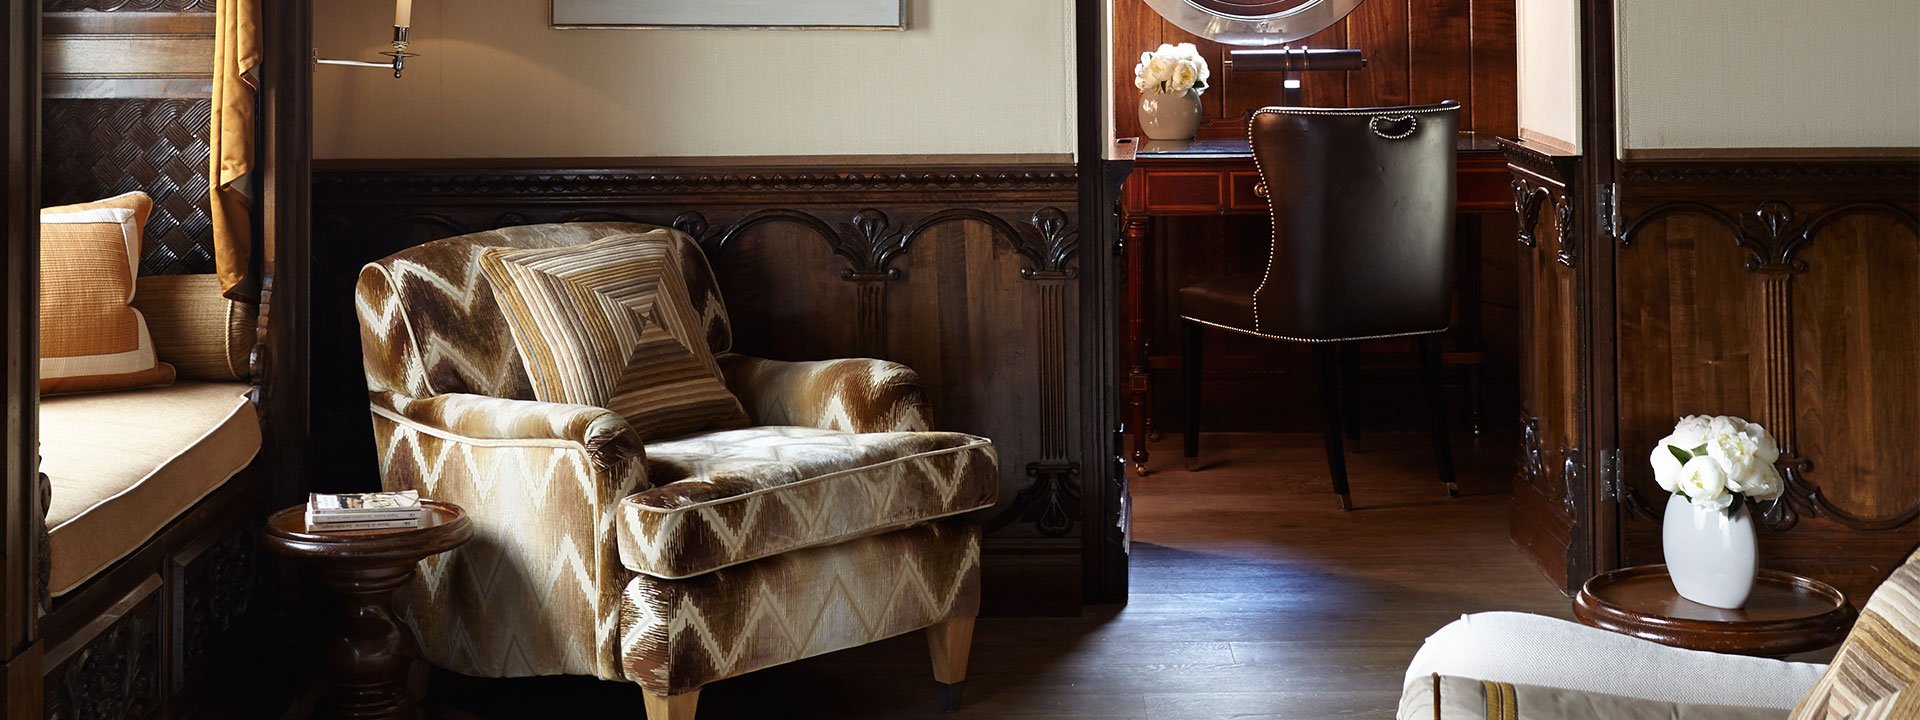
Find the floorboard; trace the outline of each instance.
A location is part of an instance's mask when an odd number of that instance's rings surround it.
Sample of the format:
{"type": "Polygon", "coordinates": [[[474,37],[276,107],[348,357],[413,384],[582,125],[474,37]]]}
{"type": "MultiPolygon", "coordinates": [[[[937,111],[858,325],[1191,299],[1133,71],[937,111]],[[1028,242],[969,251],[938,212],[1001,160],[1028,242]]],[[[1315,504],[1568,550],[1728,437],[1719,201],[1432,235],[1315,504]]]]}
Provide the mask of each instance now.
{"type": "MultiPolygon", "coordinates": [[[[1369,434],[1348,457],[1356,510],[1341,514],[1329,488],[1318,434],[1210,434],[1204,437],[1204,467],[1197,473],[1182,470],[1177,436],[1154,445],[1155,473],[1133,481],[1134,535],[1129,605],[1093,608],[1079,619],[987,618],[978,624],[965,705],[956,715],[938,716],[924,640],[916,634],[715,683],[703,691],[698,718],[983,718],[1123,720],[1127,718],[1391,718],[1406,663],[1426,635],[1464,612],[1516,610],[1570,618],[1568,602],[1507,539],[1507,501],[1513,454],[1512,443],[1462,441],[1455,452],[1465,497],[1449,500],[1434,476],[1424,434],[1369,434]]],[[[438,716],[461,719],[544,717],[641,717],[637,687],[580,678],[477,680],[437,673],[432,691],[438,716]]]]}

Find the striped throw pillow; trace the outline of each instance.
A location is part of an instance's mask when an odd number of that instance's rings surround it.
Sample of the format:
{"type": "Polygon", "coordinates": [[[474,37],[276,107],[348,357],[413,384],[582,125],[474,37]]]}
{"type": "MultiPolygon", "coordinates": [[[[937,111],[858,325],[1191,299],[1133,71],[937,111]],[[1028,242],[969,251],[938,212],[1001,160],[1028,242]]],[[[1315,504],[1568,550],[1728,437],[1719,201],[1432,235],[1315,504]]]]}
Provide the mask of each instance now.
{"type": "Polygon", "coordinates": [[[534,249],[488,248],[479,259],[505,317],[538,400],[605,407],[625,417],[644,440],[656,440],[706,430],[746,426],[749,420],[739,401],[727,389],[704,335],[705,326],[690,300],[679,253],[684,252],[668,230],[619,235],[576,246],[534,249]]]}
{"type": "MultiPolygon", "coordinates": [[[[1916,552],[1872,594],[1856,623],[1827,670],[1795,708],[1791,720],[1845,720],[1920,682],[1920,552],[1916,552]]],[[[1881,717],[1870,712],[1857,717],[1881,717]]]]}
{"type": "Polygon", "coordinates": [[[136,191],[96,202],[48,208],[41,211],[39,346],[41,394],[75,393],[172,384],[175,378],[174,368],[159,361],[144,317],[133,306],[143,227],[152,206],[150,196],[136,191]]]}

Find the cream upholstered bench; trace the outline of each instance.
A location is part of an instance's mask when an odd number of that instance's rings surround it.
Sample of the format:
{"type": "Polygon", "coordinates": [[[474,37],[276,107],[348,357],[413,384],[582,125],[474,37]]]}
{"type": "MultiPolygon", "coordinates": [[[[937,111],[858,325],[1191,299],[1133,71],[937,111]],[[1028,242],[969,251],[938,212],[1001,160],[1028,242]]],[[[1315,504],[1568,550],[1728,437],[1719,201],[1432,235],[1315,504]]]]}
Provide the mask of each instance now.
{"type": "Polygon", "coordinates": [[[1429,637],[1409,666],[1398,716],[1402,720],[1547,720],[1912,720],[1920,717],[1920,552],[1916,552],[1874,593],[1830,666],[1710,653],[1675,648],[1551,618],[1517,613],[1482,613],[1463,617],[1429,637]]]}
{"type": "Polygon", "coordinates": [[[246,361],[254,342],[254,311],[251,306],[223,299],[213,275],[141,277],[133,305],[146,317],[159,359],[172,365],[184,380],[168,386],[44,397],[39,410],[41,470],[48,478],[50,490],[46,519],[51,560],[47,588],[54,597],[68,593],[134,551],[247,466],[262,447],[261,425],[250,398],[246,361]]]}

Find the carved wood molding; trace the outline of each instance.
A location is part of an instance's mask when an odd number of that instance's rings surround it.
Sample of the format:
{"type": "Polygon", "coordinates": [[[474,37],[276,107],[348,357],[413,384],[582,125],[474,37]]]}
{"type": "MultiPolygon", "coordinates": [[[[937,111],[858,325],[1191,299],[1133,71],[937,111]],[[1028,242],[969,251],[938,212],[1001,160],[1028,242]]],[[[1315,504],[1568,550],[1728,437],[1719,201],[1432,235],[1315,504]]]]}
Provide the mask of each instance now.
{"type": "Polygon", "coordinates": [[[1770,161],[1708,162],[1682,161],[1630,161],[1623,164],[1618,180],[1624,185],[1685,186],[1725,188],[1729,186],[1792,186],[1807,191],[1837,184],[1866,184],[1884,187],[1910,185],[1920,181],[1920,162],[1910,159],[1884,160],[1770,161]]]}
{"type": "Polygon", "coordinates": [[[46,12],[175,12],[211,13],[215,11],[215,0],[45,0],[43,6],[46,12]]]}
{"type": "Polygon", "coordinates": [[[1523,246],[1533,249],[1537,244],[1537,231],[1543,203],[1551,194],[1545,189],[1537,186],[1526,177],[1515,177],[1510,184],[1513,192],[1518,223],[1516,239],[1523,246]]]}
{"type": "Polygon", "coordinates": [[[1698,214],[1714,220],[1732,232],[1735,242],[1748,255],[1744,265],[1750,271],[1760,273],[1801,273],[1808,268],[1796,255],[1811,245],[1819,231],[1839,219],[1855,214],[1883,214],[1920,233],[1920,215],[1893,202],[1878,200],[1849,202],[1825,208],[1809,216],[1801,213],[1787,200],[1768,199],[1751,205],[1747,211],[1730,210],[1725,204],[1693,200],[1664,202],[1645,209],[1624,224],[1618,240],[1623,247],[1631,244],[1635,235],[1654,221],[1676,214],[1698,214]]]}
{"type": "Polygon", "coordinates": [[[840,194],[864,192],[905,193],[946,193],[958,191],[1005,193],[1030,191],[1077,192],[1078,172],[1071,166],[989,166],[961,169],[937,167],[888,169],[710,168],[686,166],[592,170],[579,169],[493,170],[414,168],[355,168],[346,163],[319,163],[314,182],[315,196],[405,197],[417,200],[485,196],[545,197],[575,201],[591,199],[750,193],[765,199],[768,194],[840,194]]]}

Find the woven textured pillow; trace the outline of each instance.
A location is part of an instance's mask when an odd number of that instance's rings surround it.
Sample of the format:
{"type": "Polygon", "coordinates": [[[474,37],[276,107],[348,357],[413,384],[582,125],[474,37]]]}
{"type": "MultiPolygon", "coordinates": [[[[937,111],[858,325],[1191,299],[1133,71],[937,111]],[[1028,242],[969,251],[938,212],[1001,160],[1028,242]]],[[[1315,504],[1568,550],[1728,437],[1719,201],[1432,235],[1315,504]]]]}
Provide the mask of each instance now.
{"type": "Polygon", "coordinates": [[[704,324],[691,303],[681,269],[680,245],[667,230],[616,236],[581,245],[546,249],[489,248],[481,253],[480,265],[490,281],[538,400],[605,407],[625,417],[644,440],[667,438],[705,430],[747,426],[748,419],[740,403],[727,389],[703,333],[704,324]]]}
{"type": "MultiPolygon", "coordinates": [[[[1827,670],[1791,714],[1792,720],[1841,720],[1853,718],[1865,708],[1920,683],[1920,552],[1916,552],[1871,595],[1859,618],[1827,670]]],[[[1874,712],[1859,717],[1880,717],[1874,712]]]]}
{"type": "Polygon", "coordinates": [[[175,378],[174,368],[159,361],[143,315],[132,306],[143,227],[152,205],[149,196],[138,191],[95,202],[41,210],[40,284],[40,391],[44,394],[74,393],[171,384],[175,378]]]}
{"type": "Polygon", "coordinates": [[[132,305],[144,315],[160,361],[174,365],[179,378],[224,381],[247,380],[250,376],[249,357],[256,342],[257,305],[230,300],[222,294],[218,276],[213,274],[143,276],[137,280],[137,293],[132,305]]]}

